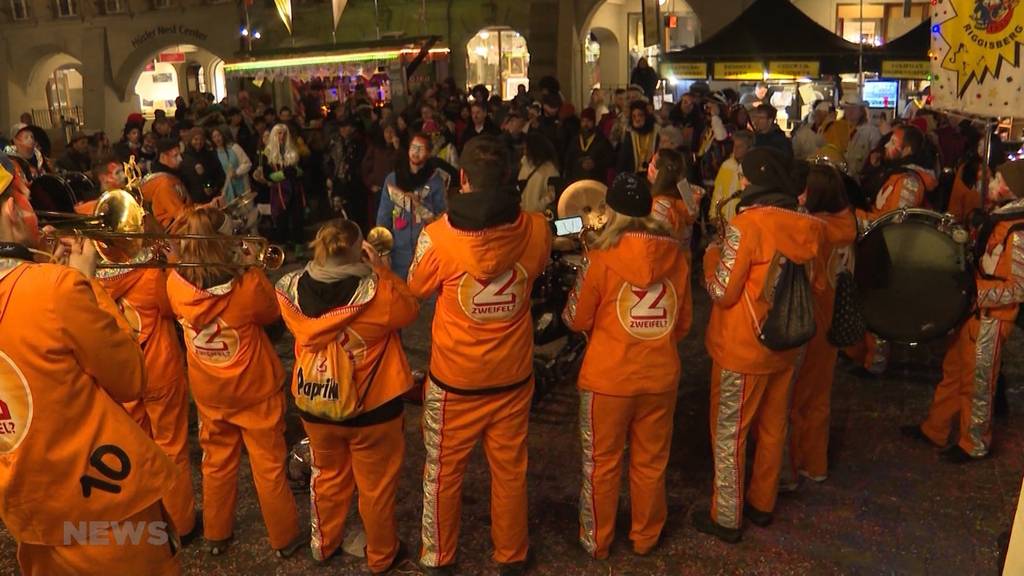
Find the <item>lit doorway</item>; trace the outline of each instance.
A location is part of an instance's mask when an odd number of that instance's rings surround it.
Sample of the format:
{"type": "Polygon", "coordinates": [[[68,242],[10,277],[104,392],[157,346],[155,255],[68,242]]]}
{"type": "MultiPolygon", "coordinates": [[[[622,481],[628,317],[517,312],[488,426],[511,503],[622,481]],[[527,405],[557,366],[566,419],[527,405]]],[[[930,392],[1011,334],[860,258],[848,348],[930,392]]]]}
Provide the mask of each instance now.
{"type": "Polygon", "coordinates": [[[519,84],[529,88],[528,72],[529,62],[529,53],[526,40],[520,33],[508,28],[493,27],[482,30],[467,43],[467,87],[483,84],[494,94],[500,95],[504,99],[510,99],[516,94],[519,84]]]}

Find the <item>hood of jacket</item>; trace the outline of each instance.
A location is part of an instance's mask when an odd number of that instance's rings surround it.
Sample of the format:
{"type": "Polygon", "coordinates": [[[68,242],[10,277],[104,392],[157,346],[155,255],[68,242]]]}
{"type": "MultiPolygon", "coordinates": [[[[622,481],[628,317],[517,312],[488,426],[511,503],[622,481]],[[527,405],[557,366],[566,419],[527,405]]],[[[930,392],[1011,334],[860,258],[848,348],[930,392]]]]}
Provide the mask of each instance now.
{"type": "Polygon", "coordinates": [[[772,239],[777,251],[790,260],[798,264],[804,264],[816,258],[821,243],[825,238],[825,223],[820,219],[810,215],[792,210],[770,206],[756,206],[738,214],[736,218],[755,218],[763,237],[772,239]]]}
{"type": "Polygon", "coordinates": [[[206,326],[223,313],[229,305],[230,296],[236,285],[242,281],[243,277],[235,278],[227,282],[204,289],[196,287],[178,273],[174,272],[169,279],[169,283],[182,294],[188,296],[176,302],[175,313],[193,326],[206,326]]]}
{"type": "MultiPolygon", "coordinates": [[[[350,326],[371,303],[377,294],[379,278],[376,272],[362,278],[347,304],[335,307],[316,317],[306,315],[303,311],[303,305],[299,287],[302,277],[307,273],[303,270],[297,270],[282,277],[276,284],[276,290],[282,314],[295,339],[297,346],[317,348],[323,347],[335,339],[350,326]]],[[[302,290],[302,295],[306,298],[312,297],[308,291],[302,290]]]]}
{"type": "Polygon", "coordinates": [[[677,241],[670,237],[653,235],[648,233],[632,232],[623,235],[616,246],[602,251],[600,257],[602,262],[631,285],[640,288],[646,288],[671,274],[680,264],[684,256],[677,241]]]}
{"type": "MultiPolygon", "coordinates": [[[[459,263],[460,267],[479,280],[491,279],[505,272],[521,259],[527,248],[528,243],[524,239],[531,237],[535,226],[542,220],[518,211],[518,204],[514,204],[516,215],[512,222],[473,229],[469,229],[456,225],[455,202],[453,202],[445,219],[437,224],[447,227],[456,240],[451,242],[434,242],[435,249],[442,250],[459,263]]],[[[460,196],[473,196],[473,193],[460,196]]]]}

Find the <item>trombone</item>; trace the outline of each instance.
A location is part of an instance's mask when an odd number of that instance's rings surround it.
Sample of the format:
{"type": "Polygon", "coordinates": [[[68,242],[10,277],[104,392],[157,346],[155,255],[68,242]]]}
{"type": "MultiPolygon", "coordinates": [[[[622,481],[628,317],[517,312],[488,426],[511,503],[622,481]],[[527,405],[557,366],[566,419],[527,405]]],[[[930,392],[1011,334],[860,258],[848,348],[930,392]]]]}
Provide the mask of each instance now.
{"type": "MultiPolygon", "coordinates": [[[[97,250],[103,261],[96,265],[98,269],[180,268],[195,268],[215,266],[234,268],[260,267],[266,270],[276,270],[284,264],[285,255],[283,248],[271,244],[264,238],[257,236],[179,234],[146,232],[146,212],[135,196],[122,188],[106,192],[98,199],[93,216],[50,212],[40,213],[45,219],[46,225],[54,227],[56,231],[47,235],[48,239],[55,240],[64,237],[84,237],[95,242],[97,250]],[[173,244],[182,241],[219,242],[236,244],[236,262],[190,262],[174,261],[169,257],[175,252],[173,244]]],[[[51,258],[52,252],[34,251],[51,258]]]]}

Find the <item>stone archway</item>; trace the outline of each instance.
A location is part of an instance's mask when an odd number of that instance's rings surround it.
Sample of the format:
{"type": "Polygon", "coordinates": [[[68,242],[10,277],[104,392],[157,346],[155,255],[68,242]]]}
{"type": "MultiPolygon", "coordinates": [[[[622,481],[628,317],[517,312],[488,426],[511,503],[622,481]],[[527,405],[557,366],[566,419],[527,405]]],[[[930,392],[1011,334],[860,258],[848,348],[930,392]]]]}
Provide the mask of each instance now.
{"type": "Polygon", "coordinates": [[[598,65],[602,88],[606,89],[618,87],[626,82],[622,75],[622,70],[624,59],[619,39],[611,30],[601,27],[590,28],[590,33],[594,35],[600,47],[600,53],[598,65]]]}
{"type": "Polygon", "coordinates": [[[180,45],[194,45],[221,59],[235,51],[235,38],[220,35],[209,38],[198,38],[194,35],[178,34],[166,34],[142,42],[128,54],[114,72],[113,88],[123,102],[128,102],[133,96],[133,90],[147,63],[165,49],[180,45]]]}

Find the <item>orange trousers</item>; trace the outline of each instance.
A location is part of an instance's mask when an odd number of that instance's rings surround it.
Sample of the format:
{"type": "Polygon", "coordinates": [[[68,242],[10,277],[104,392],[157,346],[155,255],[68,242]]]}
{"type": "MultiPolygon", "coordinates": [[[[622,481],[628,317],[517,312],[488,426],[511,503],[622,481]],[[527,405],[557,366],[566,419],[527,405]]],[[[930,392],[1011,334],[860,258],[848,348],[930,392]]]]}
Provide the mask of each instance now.
{"type": "Polygon", "coordinates": [[[863,366],[870,374],[882,375],[887,369],[891,353],[891,346],[887,341],[870,332],[866,332],[863,341],[845,348],[844,353],[852,360],[863,366]]]}
{"type": "Polygon", "coordinates": [[[117,532],[108,530],[88,535],[93,543],[54,546],[19,544],[17,551],[19,565],[24,576],[107,576],[123,574],[161,576],[176,576],[182,573],[180,562],[172,547],[178,545],[169,539],[174,535],[166,531],[167,519],[159,502],[157,502],[120,522],[125,523],[146,523],[146,527],[136,533],[141,537],[138,541],[117,543],[117,532]],[[156,523],[156,532],[152,531],[148,523],[156,523]]]}
{"type": "Polygon", "coordinates": [[[971,316],[960,329],[954,341],[948,349],[943,364],[943,379],[936,388],[928,416],[921,426],[922,430],[935,445],[944,446],[948,441],[954,419],[959,419],[959,434],[958,445],[971,456],[980,458],[988,453],[992,438],[992,408],[995,385],[1000,369],[1002,348],[1013,327],[1013,323],[991,318],[979,318],[971,316]]]}
{"type": "Polygon", "coordinates": [[[828,460],[827,456],[829,437],[831,393],[839,351],[828,342],[827,331],[819,327],[817,333],[807,345],[793,385],[789,430],[789,476],[795,480],[797,472],[802,471],[815,478],[826,477],[828,470],[828,460]]]}
{"type": "Polygon", "coordinates": [[[715,522],[726,528],[738,529],[742,527],[744,495],[751,506],[763,512],[773,512],[776,501],[779,480],[787,434],[789,404],[794,368],[771,374],[742,374],[726,370],[713,362],[712,370],[710,412],[711,439],[715,468],[711,514],[715,522]],[[754,424],[757,437],[754,465],[749,487],[744,491],[747,434],[754,424]]]}
{"type": "Polygon", "coordinates": [[[196,516],[195,509],[196,505],[192,481],[188,439],[189,404],[186,380],[182,378],[179,385],[168,386],[152,395],[147,391],[143,400],[122,404],[129,414],[151,437],[172,461],[176,469],[175,482],[162,501],[178,535],[186,535],[194,529],[196,516]]]}
{"type": "Polygon", "coordinates": [[[491,535],[494,548],[493,559],[500,564],[526,561],[528,550],[527,501],[527,438],[529,413],[534,387],[533,382],[505,392],[482,395],[463,395],[445,391],[428,379],[425,386],[422,423],[426,453],[424,471],[421,564],[431,567],[447,566],[455,562],[461,517],[461,493],[463,477],[470,454],[478,440],[482,440],[491,475],[491,535]]]}
{"type": "Polygon", "coordinates": [[[632,525],[629,537],[636,552],[645,553],[656,545],[667,518],[665,475],[669,457],[677,392],[624,397],[612,396],[581,390],[579,420],[583,462],[582,488],[580,498],[580,541],[589,554],[598,559],[606,559],[613,540],[620,489],[622,460],[627,441],[629,445],[629,476],[632,525]]]}
{"type": "Polygon", "coordinates": [[[211,408],[197,404],[200,420],[199,439],[202,450],[204,536],[208,540],[223,540],[232,536],[237,497],[238,482],[237,478],[243,442],[248,453],[259,503],[272,548],[283,549],[297,538],[299,531],[297,512],[294,498],[288,486],[285,469],[287,450],[284,434],[285,395],[283,391],[260,402],[237,410],[227,410],[211,408]]]}
{"type": "Polygon", "coordinates": [[[399,548],[395,510],[396,491],[404,452],[404,418],[400,416],[389,421],[365,427],[349,427],[304,421],[303,425],[310,440],[312,467],[310,490],[311,498],[311,546],[314,559],[323,560],[330,557],[342,544],[344,527],[354,491],[358,488],[358,508],[366,533],[366,559],[372,573],[381,573],[390,566],[399,548]]]}

